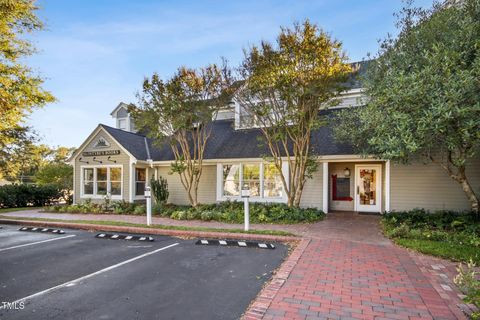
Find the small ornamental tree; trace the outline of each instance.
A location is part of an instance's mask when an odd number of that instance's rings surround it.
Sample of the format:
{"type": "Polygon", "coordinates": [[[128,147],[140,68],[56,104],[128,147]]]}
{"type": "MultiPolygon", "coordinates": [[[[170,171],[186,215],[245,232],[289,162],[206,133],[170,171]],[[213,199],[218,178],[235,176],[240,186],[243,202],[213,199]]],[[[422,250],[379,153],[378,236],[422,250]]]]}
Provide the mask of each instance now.
{"type": "Polygon", "coordinates": [[[365,107],[344,111],[336,128],[336,136],[341,140],[351,143],[364,154],[405,163],[419,159],[437,164],[455,181],[459,183],[470,203],[472,211],[479,212],[479,198],[468,177],[466,168],[469,160],[479,155],[480,137],[480,0],[475,0],[436,2],[431,9],[426,10],[414,8],[409,4],[402,10],[398,20],[399,33],[398,37],[385,39],[375,60],[371,62],[364,80],[364,86],[369,100],[365,107]]]}
{"type": "Polygon", "coordinates": [[[156,73],[151,78],[144,81],[142,91],[138,96],[139,101],[137,106],[133,105],[130,108],[137,127],[144,131],[160,145],[169,143],[175,159],[171,166],[171,172],[179,175],[181,182],[187,193],[190,204],[194,207],[198,205],[197,192],[203,168],[203,162],[205,151],[212,129],[211,122],[216,116],[218,110],[229,102],[231,98],[230,90],[231,86],[230,73],[225,64],[221,66],[213,64],[204,68],[192,69],[181,67],[174,76],[164,82],[156,73]]]}
{"type": "Polygon", "coordinates": [[[258,125],[270,153],[269,157],[279,172],[288,200],[288,206],[299,206],[305,182],[316,169],[316,163],[311,146],[311,133],[325,123],[325,119],[320,115],[320,111],[336,104],[336,99],[343,90],[342,84],[351,70],[341,44],[308,20],[301,24],[295,24],[292,29],[282,28],[275,44],[264,42],[245,51],[245,56],[239,72],[245,82],[235,95],[241,106],[240,117],[242,124],[247,126],[258,125]],[[288,177],[281,171],[284,162],[288,163],[288,177]]]}

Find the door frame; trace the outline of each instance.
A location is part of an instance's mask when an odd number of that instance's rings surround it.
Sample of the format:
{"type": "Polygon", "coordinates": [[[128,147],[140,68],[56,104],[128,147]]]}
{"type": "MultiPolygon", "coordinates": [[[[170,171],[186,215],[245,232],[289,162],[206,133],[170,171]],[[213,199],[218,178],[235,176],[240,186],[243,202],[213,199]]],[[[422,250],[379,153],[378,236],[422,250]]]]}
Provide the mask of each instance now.
{"type": "Polygon", "coordinates": [[[359,172],[359,168],[366,168],[377,169],[377,204],[374,209],[370,210],[362,210],[362,212],[377,212],[382,213],[383,197],[383,189],[382,164],[355,164],[354,188],[354,211],[359,211],[359,196],[358,192],[359,172]]]}

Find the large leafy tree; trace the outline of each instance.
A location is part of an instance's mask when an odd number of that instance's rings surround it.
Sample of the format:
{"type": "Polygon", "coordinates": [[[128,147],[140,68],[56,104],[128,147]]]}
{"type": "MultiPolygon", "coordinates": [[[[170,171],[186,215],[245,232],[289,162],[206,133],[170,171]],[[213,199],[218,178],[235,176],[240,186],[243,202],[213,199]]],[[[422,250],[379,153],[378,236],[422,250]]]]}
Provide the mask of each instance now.
{"type": "Polygon", "coordinates": [[[354,112],[350,110],[344,112],[337,128],[337,136],[342,140],[350,142],[365,154],[406,163],[421,159],[440,165],[454,181],[459,183],[470,203],[472,210],[478,212],[479,208],[479,198],[469,179],[466,169],[470,159],[478,155],[480,144],[480,0],[475,0],[436,2],[431,9],[418,9],[408,3],[398,16],[399,33],[397,37],[389,37],[381,43],[381,48],[375,60],[371,62],[364,82],[367,95],[369,99],[366,106],[359,108],[354,112]]]}
{"type": "Polygon", "coordinates": [[[0,0],[0,149],[0,163],[7,163],[8,150],[15,150],[14,145],[23,143],[33,135],[26,134],[27,128],[23,127],[23,120],[31,111],[48,103],[54,101],[54,97],[48,92],[40,88],[44,80],[34,73],[29,67],[24,64],[26,57],[34,53],[35,49],[29,40],[24,39],[25,35],[43,29],[43,24],[35,14],[37,8],[32,0],[0,0]]]}
{"type": "Polygon", "coordinates": [[[160,145],[169,144],[175,158],[171,166],[172,172],[178,174],[182,184],[186,191],[191,205],[196,207],[198,203],[197,192],[203,168],[203,161],[206,147],[210,137],[212,129],[211,122],[216,117],[217,111],[228,103],[231,98],[231,76],[226,64],[220,66],[213,64],[204,68],[194,69],[182,67],[169,79],[164,81],[155,73],[151,78],[144,81],[142,92],[138,95],[139,101],[138,106],[132,105],[130,108],[137,127],[144,131],[160,145]]]}
{"type": "Polygon", "coordinates": [[[259,127],[270,153],[267,157],[272,161],[280,174],[288,200],[288,206],[299,206],[305,182],[316,169],[315,156],[312,152],[311,141],[312,132],[323,124],[325,119],[320,115],[320,111],[336,104],[338,95],[344,90],[342,84],[351,70],[341,44],[308,20],[301,24],[295,24],[293,28],[282,28],[275,44],[264,42],[245,51],[244,60],[240,67],[240,74],[245,81],[244,85],[238,91],[236,97],[241,106],[240,117],[242,125],[259,127]],[[288,163],[288,176],[281,171],[284,162],[288,163]]]}

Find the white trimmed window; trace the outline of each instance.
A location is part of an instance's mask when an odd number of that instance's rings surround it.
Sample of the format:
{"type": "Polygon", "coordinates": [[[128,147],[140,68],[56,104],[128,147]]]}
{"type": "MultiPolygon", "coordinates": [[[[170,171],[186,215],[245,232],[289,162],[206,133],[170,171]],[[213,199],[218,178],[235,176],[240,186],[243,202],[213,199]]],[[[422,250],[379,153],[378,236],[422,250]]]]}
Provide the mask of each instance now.
{"type": "Polygon", "coordinates": [[[146,179],[146,169],[144,168],[136,168],[135,171],[135,195],[138,196],[143,196],[145,191],[146,179]]]}
{"type": "Polygon", "coordinates": [[[280,174],[274,164],[268,163],[255,162],[249,163],[243,163],[217,164],[217,201],[228,200],[241,200],[240,192],[242,187],[248,187],[250,191],[250,197],[252,201],[277,202],[285,202],[286,198],[280,174]]]}
{"type": "Polygon", "coordinates": [[[117,127],[122,130],[127,130],[127,120],[126,118],[122,118],[117,120],[118,121],[118,125],[117,127]]]}
{"type": "Polygon", "coordinates": [[[95,167],[82,167],[82,185],[81,196],[87,198],[102,198],[109,193],[114,198],[121,198],[122,192],[122,166],[97,166],[95,167]]]}

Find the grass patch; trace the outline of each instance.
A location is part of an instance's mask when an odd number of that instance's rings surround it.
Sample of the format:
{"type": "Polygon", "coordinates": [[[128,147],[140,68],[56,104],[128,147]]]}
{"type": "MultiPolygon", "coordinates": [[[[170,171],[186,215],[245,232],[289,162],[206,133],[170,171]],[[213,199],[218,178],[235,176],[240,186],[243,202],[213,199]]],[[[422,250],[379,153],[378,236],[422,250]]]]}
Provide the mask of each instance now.
{"type": "Polygon", "coordinates": [[[480,264],[480,251],[478,247],[460,244],[438,241],[418,239],[395,238],[394,242],[404,247],[412,249],[422,253],[431,255],[456,261],[468,262],[471,258],[476,264],[480,264]]]}
{"type": "Polygon", "coordinates": [[[405,247],[427,254],[456,261],[467,262],[471,260],[476,263],[480,263],[480,220],[478,215],[472,212],[440,211],[433,213],[420,209],[414,209],[414,210],[402,212],[392,212],[385,214],[382,218],[382,225],[384,234],[398,244],[405,247]]]}
{"type": "Polygon", "coordinates": [[[43,208],[41,207],[18,207],[14,208],[0,208],[0,213],[5,213],[19,211],[29,210],[43,208]]]}
{"type": "Polygon", "coordinates": [[[52,222],[59,222],[79,224],[91,224],[98,225],[117,226],[138,227],[156,229],[171,230],[194,231],[217,232],[235,233],[250,234],[269,235],[284,236],[297,236],[289,232],[278,230],[251,230],[247,232],[241,229],[223,229],[204,227],[173,226],[165,225],[156,225],[148,226],[144,224],[140,224],[124,222],[114,221],[81,220],[66,220],[58,219],[38,218],[34,218],[12,217],[0,215],[0,218],[4,219],[15,220],[24,220],[52,222]]]}

